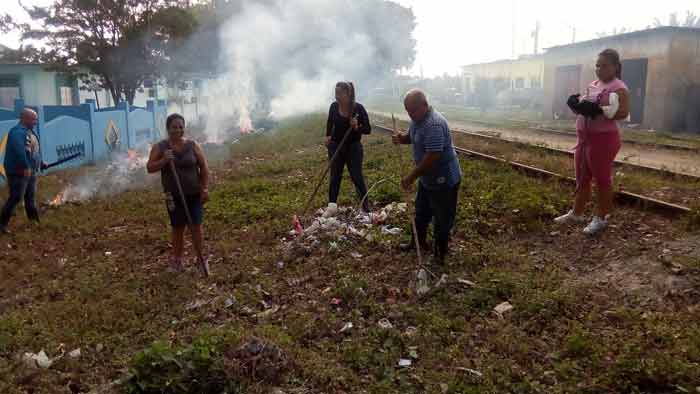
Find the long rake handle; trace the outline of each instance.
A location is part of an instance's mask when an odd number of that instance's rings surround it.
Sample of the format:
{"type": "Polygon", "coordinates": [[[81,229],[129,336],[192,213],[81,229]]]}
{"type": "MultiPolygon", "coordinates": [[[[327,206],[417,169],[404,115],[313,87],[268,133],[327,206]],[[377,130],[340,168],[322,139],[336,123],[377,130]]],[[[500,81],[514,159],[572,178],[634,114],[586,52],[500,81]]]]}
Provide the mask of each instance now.
{"type": "Polygon", "coordinates": [[[315,198],[321,186],[334,162],[337,157],[341,151],[345,143],[353,130],[352,125],[346,132],[343,138],[337,148],[335,152],[329,161],[329,162],[317,183],[314,190],[309,199],[305,205],[304,209],[301,216],[305,216],[311,204],[315,198]]]}
{"type": "MultiPolygon", "coordinates": [[[[419,267],[424,269],[434,277],[437,276],[425,267],[423,263],[421,247],[418,238],[417,228],[414,213],[411,217],[411,222],[413,235],[413,239],[416,247],[416,251],[418,263],[419,267]]],[[[401,168],[405,168],[404,163],[403,157],[400,145],[397,145],[397,152],[401,168]]],[[[394,135],[399,134],[396,119],[392,112],[392,119],[393,131],[394,135]]],[[[403,190],[403,187],[399,186],[403,193],[405,198],[409,199],[408,192],[403,190]]]]}
{"type": "Polygon", "coordinates": [[[171,171],[172,171],[175,181],[185,212],[188,224],[192,225],[193,223],[189,210],[187,203],[177,171],[173,160],[169,161],[171,171]]]}

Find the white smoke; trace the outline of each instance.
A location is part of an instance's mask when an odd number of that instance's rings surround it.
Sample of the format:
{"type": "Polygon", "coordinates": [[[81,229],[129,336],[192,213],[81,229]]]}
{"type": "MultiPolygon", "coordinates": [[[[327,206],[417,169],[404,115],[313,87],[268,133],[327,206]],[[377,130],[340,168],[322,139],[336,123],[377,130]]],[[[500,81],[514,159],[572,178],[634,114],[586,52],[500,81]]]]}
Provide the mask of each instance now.
{"type": "Polygon", "coordinates": [[[148,159],[145,154],[139,154],[135,151],[126,152],[115,152],[111,160],[96,170],[80,177],[73,183],[69,185],[48,203],[55,206],[70,202],[80,202],[99,197],[107,197],[138,187],[142,187],[148,181],[145,169],[148,159]]]}
{"type": "Polygon", "coordinates": [[[272,0],[265,3],[245,3],[242,10],[226,23],[221,32],[222,59],[226,73],[215,82],[209,92],[209,115],[206,132],[209,142],[220,142],[223,138],[222,131],[232,126],[224,122],[238,116],[238,126],[243,132],[252,125],[251,117],[260,112],[260,104],[269,103],[262,111],[268,112],[262,116],[271,116],[277,119],[318,110],[328,105],[332,99],[336,81],[362,78],[377,51],[363,27],[366,22],[363,16],[372,11],[357,9],[364,6],[364,2],[313,0],[272,0]],[[268,91],[260,92],[258,81],[265,81],[268,91]]]}

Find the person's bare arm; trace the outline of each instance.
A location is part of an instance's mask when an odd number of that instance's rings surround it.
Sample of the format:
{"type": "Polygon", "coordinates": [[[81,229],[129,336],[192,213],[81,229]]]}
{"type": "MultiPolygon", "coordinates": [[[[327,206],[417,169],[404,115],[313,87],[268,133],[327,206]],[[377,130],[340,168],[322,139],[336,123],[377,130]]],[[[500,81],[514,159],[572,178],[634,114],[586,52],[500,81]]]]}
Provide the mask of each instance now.
{"type": "Polygon", "coordinates": [[[402,187],[407,190],[410,189],[414,182],[421,176],[425,174],[432,169],[434,165],[438,162],[443,152],[427,152],[421,161],[414,169],[413,171],[402,180],[402,187]]]}
{"type": "Polygon", "coordinates": [[[209,183],[209,170],[208,163],[202,149],[200,145],[195,142],[194,151],[197,158],[199,169],[199,178],[201,193],[202,202],[207,202],[209,193],[208,187],[209,183]]]}
{"type": "Polygon", "coordinates": [[[615,92],[619,99],[619,108],[613,119],[616,120],[622,120],[626,119],[629,115],[630,105],[630,97],[629,92],[625,89],[621,89],[615,92]]]}
{"type": "Polygon", "coordinates": [[[159,171],[167,165],[169,161],[173,159],[173,155],[171,150],[167,150],[166,152],[162,152],[157,144],[152,147],[149,155],[149,159],[147,163],[147,173],[154,173],[159,171]]]}

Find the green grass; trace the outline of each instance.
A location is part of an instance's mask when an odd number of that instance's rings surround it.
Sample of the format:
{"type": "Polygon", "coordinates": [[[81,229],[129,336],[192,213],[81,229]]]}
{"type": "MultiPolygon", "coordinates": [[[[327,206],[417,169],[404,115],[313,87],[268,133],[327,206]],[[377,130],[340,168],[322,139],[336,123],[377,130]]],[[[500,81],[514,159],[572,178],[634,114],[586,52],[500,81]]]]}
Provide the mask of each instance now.
{"type": "MultiPolygon", "coordinates": [[[[164,272],[169,237],[166,217],[157,183],[105,199],[46,211],[40,227],[31,227],[20,214],[12,224],[15,234],[0,241],[0,393],[66,393],[68,384],[88,391],[128,374],[133,377],[116,393],[267,393],[277,386],[286,392],[457,393],[529,393],[672,392],[679,387],[692,392],[700,379],[700,328],[690,301],[674,299],[660,304],[640,305],[616,288],[596,285],[587,271],[596,269],[593,261],[580,261],[576,248],[584,247],[592,260],[605,265],[607,249],[618,245],[616,240],[587,240],[563,233],[561,242],[547,236],[555,230],[550,219],[570,205],[571,189],[521,176],[506,166],[461,159],[464,181],[449,267],[440,270],[450,276],[446,286],[418,298],[412,288],[416,269],[415,256],[396,252],[396,238],[340,242],[341,252],[328,252],[327,241],[307,255],[290,255],[279,247],[291,228],[291,216],[300,211],[327,159],[322,143],[324,117],[319,115],[292,119],[273,132],[241,138],[214,167],[211,200],[206,209],[205,234],[215,276],[206,280],[164,272]],[[54,357],[62,343],[66,351],[81,347],[82,355],[78,360],[62,359],[48,370],[28,371],[17,359],[18,354],[43,349],[54,357]],[[262,359],[254,371],[236,351],[254,337],[285,354],[283,366],[262,359]],[[516,308],[501,318],[491,310],[506,300],[516,308]],[[263,311],[261,300],[281,308],[264,318],[249,315],[263,311]],[[410,368],[397,367],[400,357],[413,360],[410,368]],[[389,319],[392,328],[379,328],[380,319],[389,319]],[[457,278],[475,282],[473,287],[458,284],[457,278]],[[343,300],[339,308],[330,304],[333,297],[343,300]],[[362,260],[350,257],[351,250],[363,255],[362,260]],[[198,300],[206,303],[194,309],[188,307],[198,300]],[[354,328],[338,332],[349,321],[354,328]]],[[[409,151],[388,144],[386,135],[378,133],[365,140],[365,169],[369,185],[405,173],[409,151]]],[[[47,200],[81,170],[42,178],[39,199],[47,200]]],[[[370,198],[378,204],[411,199],[388,181],[374,190],[370,198]]],[[[684,236],[683,230],[654,216],[640,219],[665,226],[667,239],[684,236]]],[[[352,186],[346,177],[341,192],[341,205],[357,204],[352,186]]],[[[408,213],[391,217],[388,224],[408,231],[408,213]]],[[[621,212],[620,226],[639,219],[638,212],[621,212]]],[[[630,255],[643,253],[637,243],[626,242],[630,255]]],[[[313,206],[325,205],[325,185],[313,206]]],[[[691,269],[687,276],[694,281],[700,273],[691,269]]]]}

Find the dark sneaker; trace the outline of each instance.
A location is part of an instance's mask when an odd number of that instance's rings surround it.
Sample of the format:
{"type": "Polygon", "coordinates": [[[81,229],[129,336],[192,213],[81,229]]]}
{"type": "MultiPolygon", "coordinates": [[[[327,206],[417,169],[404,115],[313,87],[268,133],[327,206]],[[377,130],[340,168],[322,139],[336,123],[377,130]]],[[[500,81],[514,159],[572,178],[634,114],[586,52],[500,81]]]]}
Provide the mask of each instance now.
{"type": "Polygon", "coordinates": [[[0,226],[0,234],[2,234],[9,235],[10,233],[10,232],[6,227],[2,226],[0,226]]]}

